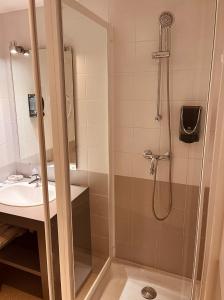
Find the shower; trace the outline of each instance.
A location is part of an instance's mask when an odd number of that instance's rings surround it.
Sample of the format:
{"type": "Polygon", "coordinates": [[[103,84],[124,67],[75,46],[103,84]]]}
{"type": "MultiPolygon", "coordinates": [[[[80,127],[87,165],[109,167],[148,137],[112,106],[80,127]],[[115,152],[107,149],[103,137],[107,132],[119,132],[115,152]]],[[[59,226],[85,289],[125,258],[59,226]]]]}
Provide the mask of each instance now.
{"type": "Polygon", "coordinates": [[[174,19],[173,15],[169,12],[164,12],[160,15],[159,20],[160,27],[159,30],[159,51],[153,53],[151,58],[158,60],[158,76],[157,97],[156,114],[155,119],[157,122],[161,122],[163,117],[161,111],[161,101],[162,79],[162,73],[163,61],[165,61],[166,75],[166,88],[167,108],[167,112],[168,140],[168,151],[162,155],[158,154],[154,154],[151,150],[144,150],[144,158],[150,160],[150,175],[153,175],[153,182],[152,205],[152,210],[155,217],[158,221],[162,221],[168,218],[171,212],[173,204],[172,185],[172,145],[171,122],[170,92],[170,63],[171,39],[171,27],[173,23],[174,19]],[[156,197],[156,192],[158,168],[158,164],[160,160],[169,160],[169,203],[168,210],[165,216],[160,216],[157,212],[155,207],[156,197]]]}

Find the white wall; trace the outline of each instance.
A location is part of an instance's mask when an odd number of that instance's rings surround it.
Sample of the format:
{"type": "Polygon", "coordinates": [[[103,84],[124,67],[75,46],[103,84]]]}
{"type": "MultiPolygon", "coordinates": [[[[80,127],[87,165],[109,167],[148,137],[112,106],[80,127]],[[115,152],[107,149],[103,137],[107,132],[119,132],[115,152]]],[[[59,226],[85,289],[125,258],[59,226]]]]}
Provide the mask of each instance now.
{"type": "Polygon", "coordinates": [[[6,63],[4,59],[4,47],[3,49],[4,40],[2,40],[3,34],[3,25],[1,15],[0,16],[0,34],[1,38],[0,49],[0,178],[4,173],[7,177],[8,172],[12,172],[14,169],[12,166],[16,160],[17,154],[17,143],[15,132],[14,133],[15,127],[14,108],[12,105],[8,88],[7,79],[8,74],[7,69],[6,63]]]}
{"type": "MultiPolygon", "coordinates": [[[[215,1],[209,0],[186,0],[182,1],[174,0],[161,1],[137,0],[106,0],[78,0],[82,3],[95,12],[111,22],[114,28],[115,39],[114,46],[114,70],[115,92],[115,125],[114,129],[115,145],[114,151],[115,155],[116,174],[144,178],[150,178],[148,170],[148,163],[142,156],[143,151],[148,148],[161,153],[167,151],[167,131],[166,118],[159,124],[154,121],[156,104],[157,64],[151,57],[152,52],[158,50],[158,43],[159,31],[158,18],[161,12],[168,10],[174,14],[175,21],[172,27],[171,76],[171,91],[172,131],[174,143],[174,167],[173,182],[199,185],[202,156],[202,137],[200,142],[190,145],[184,144],[178,140],[180,106],[185,105],[202,105],[205,111],[207,97],[212,48],[212,44],[215,7],[215,1]]],[[[167,162],[162,162],[160,166],[159,176],[161,180],[167,180],[167,162]]],[[[163,101],[163,114],[167,111],[163,101]]]]}

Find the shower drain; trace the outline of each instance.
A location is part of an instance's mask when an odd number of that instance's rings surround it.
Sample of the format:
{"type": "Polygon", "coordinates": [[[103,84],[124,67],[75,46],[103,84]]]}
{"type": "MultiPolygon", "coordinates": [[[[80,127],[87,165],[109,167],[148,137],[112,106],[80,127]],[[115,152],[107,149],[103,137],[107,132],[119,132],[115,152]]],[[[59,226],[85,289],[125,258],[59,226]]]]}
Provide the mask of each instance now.
{"type": "Polygon", "coordinates": [[[151,287],[146,286],[148,287],[144,287],[141,291],[142,296],[146,299],[155,299],[157,297],[157,293],[155,289],[151,287]]]}

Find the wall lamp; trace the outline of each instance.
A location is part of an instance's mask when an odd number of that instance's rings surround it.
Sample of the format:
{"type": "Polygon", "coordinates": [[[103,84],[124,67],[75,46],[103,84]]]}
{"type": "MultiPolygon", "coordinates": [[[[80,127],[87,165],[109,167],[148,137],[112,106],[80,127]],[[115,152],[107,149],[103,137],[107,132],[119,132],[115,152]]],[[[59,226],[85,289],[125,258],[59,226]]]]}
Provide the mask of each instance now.
{"type": "Polygon", "coordinates": [[[29,56],[30,54],[30,50],[18,45],[16,45],[18,44],[14,41],[10,43],[10,47],[9,48],[10,52],[12,55],[21,54],[25,56],[29,56]]]}

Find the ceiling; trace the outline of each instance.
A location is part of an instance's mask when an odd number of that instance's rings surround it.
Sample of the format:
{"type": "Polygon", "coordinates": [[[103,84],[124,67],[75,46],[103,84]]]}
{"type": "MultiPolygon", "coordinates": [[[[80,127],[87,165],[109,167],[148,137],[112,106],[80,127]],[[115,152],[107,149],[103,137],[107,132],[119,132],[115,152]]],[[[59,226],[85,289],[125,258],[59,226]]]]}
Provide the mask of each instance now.
{"type": "MultiPolygon", "coordinates": [[[[0,13],[3,13],[13,11],[20,10],[28,8],[28,0],[10,0],[2,1],[0,0],[0,13]]],[[[38,6],[43,5],[43,0],[36,0],[36,5],[38,6]]]]}

